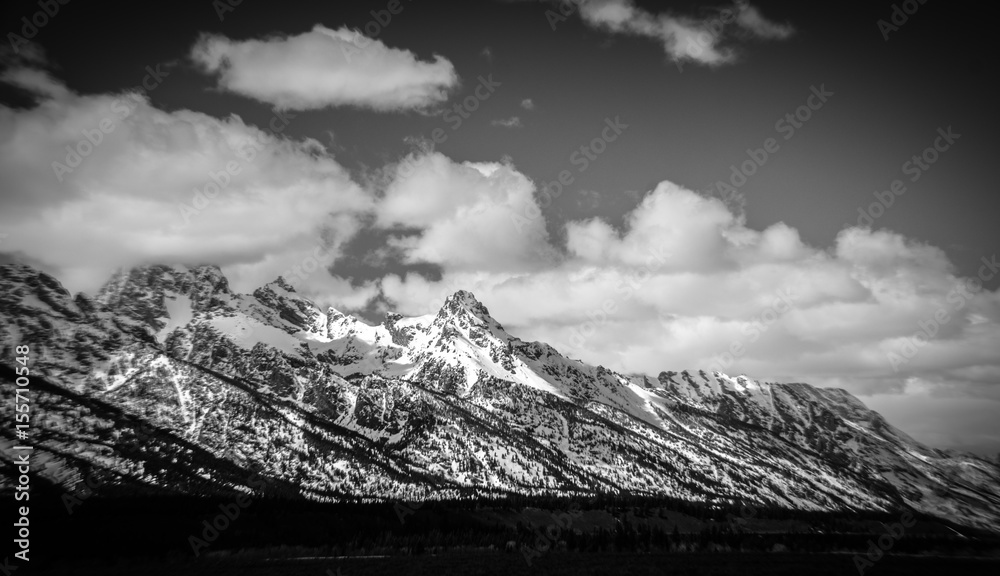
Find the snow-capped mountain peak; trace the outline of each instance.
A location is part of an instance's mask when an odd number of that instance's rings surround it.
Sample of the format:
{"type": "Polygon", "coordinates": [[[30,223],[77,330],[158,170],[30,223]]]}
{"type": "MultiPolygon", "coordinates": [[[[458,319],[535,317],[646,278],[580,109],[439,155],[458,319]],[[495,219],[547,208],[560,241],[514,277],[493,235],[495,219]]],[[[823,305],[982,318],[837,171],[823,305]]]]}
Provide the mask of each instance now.
{"type": "Polygon", "coordinates": [[[510,337],[499,322],[491,316],[489,310],[469,291],[459,290],[447,298],[434,319],[434,324],[438,326],[453,325],[463,331],[473,327],[484,330],[500,340],[506,340],[510,337]]]}
{"type": "Polygon", "coordinates": [[[96,299],[70,295],[54,278],[23,266],[1,265],[0,272],[0,352],[12,355],[13,346],[30,341],[38,363],[33,371],[52,383],[37,390],[44,432],[36,449],[51,463],[47,481],[73,488],[87,467],[109,471],[117,483],[190,493],[223,492],[241,484],[238,471],[256,461],[268,465],[270,479],[293,486],[310,499],[451,496],[497,492],[569,494],[592,491],[663,495],[701,501],[746,501],[806,510],[859,509],[884,510],[904,505],[965,524],[990,527],[1000,521],[1000,468],[986,460],[929,449],[900,432],[848,392],[700,371],[663,371],[657,376],[625,375],[563,356],[548,344],[524,341],[507,333],[471,292],[456,291],[436,314],[412,318],[390,313],[376,326],[332,308],[324,312],[279,279],[248,294],[233,294],[219,268],[151,266],[116,273],[96,299]],[[113,451],[140,419],[163,433],[152,443],[153,457],[113,451]],[[72,445],[65,444],[66,430],[73,430],[72,445]]]}

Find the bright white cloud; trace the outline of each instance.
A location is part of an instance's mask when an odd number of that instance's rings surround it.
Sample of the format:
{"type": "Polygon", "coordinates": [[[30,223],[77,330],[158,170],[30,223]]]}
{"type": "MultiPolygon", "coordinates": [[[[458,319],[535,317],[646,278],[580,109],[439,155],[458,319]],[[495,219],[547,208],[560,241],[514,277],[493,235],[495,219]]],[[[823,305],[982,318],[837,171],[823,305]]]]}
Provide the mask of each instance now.
{"type": "MultiPolygon", "coordinates": [[[[424,313],[457,288],[472,290],[507,328],[521,337],[546,341],[571,356],[627,372],[658,374],[661,370],[716,369],[767,379],[847,388],[859,395],[902,393],[907,379],[918,378],[966,397],[975,393],[991,402],[999,401],[1000,293],[980,289],[957,276],[943,251],[887,231],[845,229],[830,249],[805,245],[796,229],[780,222],[761,231],[749,228],[721,202],[667,182],[661,183],[628,215],[621,230],[598,218],[566,223],[566,256],[538,270],[527,265],[532,252],[520,252],[525,242],[514,226],[479,227],[499,214],[510,216],[514,203],[495,203],[461,229],[439,224],[466,210],[485,195],[486,184],[514,186],[505,192],[491,187],[492,198],[526,198],[530,185],[509,166],[503,167],[504,179],[440,158],[398,192],[413,204],[388,195],[382,209],[420,232],[410,249],[415,253],[433,246],[444,277],[437,283],[413,274],[383,278],[382,289],[402,313],[424,313]],[[899,353],[940,309],[949,315],[911,356],[894,366],[890,353],[899,353]]],[[[941,430],[917,436],[924,440],[951,438],[941,430]]],[[[922,430],[901,417],[893,420],[905,429],[922,430]]],[[[955,411],[972,403],[952,402],[955,411]]]]}
{"type": "MultiPolygon", "coordinates": [[[[222,120],[191,111],[164,112],[140,97],[121,95],[77,96],[49,76],[19,72],[3,78],[39,95],[40,102],[31,109],[0,108],[0,176],[5,185],[0,221],[4,249],[59,270],[72,290],[94,288],[115,267],[146,262],[212,262],[222,265],[237,289],[248,290],[297,268],[305,272],[292,282],[320,304],[355,310],[382,291],[405,314],[428,314],[456,289],[471,289],[515,335],[550,342],[569,355],[628,372],[715,368],[762,378],[843,387],[864,397],[921,440],[944,446],[960,443],[955,433],[919,423],[922,411],[891,410],[893,397],[928,412],[942,401],[956,422],[965,414],[983,431],[975,441],[987,446],[1000,432],[985,419],[1000,398],[1000,293],[958,276],[942,250],[887,231],[846,228],[828,248],[807,245],[795,229],[781,222],[755,231],[721,202],[665,181],[645,196],[619,227],[598,218],[566,223],[564,247],[551,244],[534,183],[508,162],[456,162],[437,152],[414,154],[388,169],[391,176],[378,198],[364,191],[313,141],[293,141],[230,117],[222,120]],[[376,226],[393,232],[391,243],[409,264],[424,262],[441,266],[443,278],[434,282],[413,273],[355,286],[325,271],[366,215],[374,215],[376,226]],[[203,192],[232,165],[239,168],[206,207],[194,205],[195,189],[203,192]],[[66,146],[79,150],[81,163],[57,175],[52,162],[71,165],[66,146]],[[181,205],[198,208],[186,220],[181,205]]],[[[983,281],[995,274],[995,255],[984,254],[983,281]]],[[[603,16],[613,23],[629,17],[627,13],[603,16]]]]}
{"type": "Polygon", "coordinates": [[[694,271],[715,269],[723,265],[726,255],[722,248],[725,241],[722,231],[734,223],[734,216],[721,204],[693,194],[683,194],[678,187],[665,181],[629,215],[627,224],[628,232],[620,238],[604,221],[572,222],[567,225],[568,251],[589,263],[608,263],[630,266],[642,266],[652,261],[658,270],[694,271]]]}
{"type": "Polygon", "coordinates": [[[311,31],[294,36],[275,36],[257,40],[232,40],[220,35],[203,35],[192,48],[191,58],[208,72],[218,74],[220,87],[284,109],[305,110],[336,106],[357,106],[383,111],[425,108],[445,100],[449,90],[457,85],[458,79],[453,66],[447,59],[437,55],[430,61],[422,60],[410,51],[391,47],[343,27],[335,30],[317,24],[311,31]]]}
{"type": "Polygon", "coordinates": [[[322,152],[317,142],[290,140],[247,124],[235,116],[222,120],[190,110],[164,112],[137,94],[78,96],[59,85],[60,90],[38,90],[47,95],[33,109],[0,108],[0,178],[5,184],[0,224],[7,234],[3,248],[59,270],[71,289],[94,289],[117,267],[148,262],[240,264],[249,265],[284,256],[290,263],[326,229],[331,243],[338,246],[358,228],[357,216],[370,210],[374,199],[352,182],[345,170],[322,152]]]}
{"type": "Polygon", "coordinates": [[[385,227],[417,228],[419,235],[400,235],[393,243],[403,250],[406,262],[426,262],[441,265],[450,269],[524,270],[538,267],[551,252],[543,218],[516,217],[511,206],[539,215],[532,182],[509,165],[498,163],[456,163],[438,152],[407,157],[396,166],[394,177],[377,209],[378,225],[385,227]]]}

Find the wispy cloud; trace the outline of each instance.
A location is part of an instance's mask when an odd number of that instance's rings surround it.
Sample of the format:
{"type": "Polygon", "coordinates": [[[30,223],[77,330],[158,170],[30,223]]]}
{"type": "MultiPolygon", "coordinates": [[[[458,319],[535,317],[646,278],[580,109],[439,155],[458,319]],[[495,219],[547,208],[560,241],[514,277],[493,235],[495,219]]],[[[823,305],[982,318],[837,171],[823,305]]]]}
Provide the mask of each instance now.
{"type": "Polygon", "coordinates": [[[53,77],[45,68],[49,66],[48,59],[42,46],[34,42],[27,42],[15,52],[12,48],[5,46],[0,47],[0,62],[5,65],[0,75],[0,82],[14,86],[43,98],[62,99],[68,97],[70,93],[63,83],[53,77]]]}
{"type": "Polygon", "coordinates": [[[656,14],[636,6],[632,0],[590,0],[579,5],[578,13],[581,19],[590,26],[617,34],[624,34],[648,38],[660,42],[669,59],[674,62],[718,66],[735,62],[738,57],[737,49],[727,41],[748,37],[771,40],[781,40],[789,38],[795,31],[790,24],[775,23],[765,18],[757,7],[752,6],[745,0],[739,0],[728,6],[714,10],[711,15],[698,17],[666,13],[656,14]]]}
{"type": "Polygon", "coordinates": [[[738,12],[737,23],[742,27],[760,38],[784,40],[794,34],[794,28],[788,24],[782,24],[771,22],[764,18],[756,7],[746,5],[738,12]]]}
{"type": "Polygon", "coordinates": [[[523,126],[521,119],[517,116],[513,116],[506,119],[497,119],[492,121],[491,125],[499,127],[508,128],[519,128],[523,126]]]}
{"type": "Polygon", "coordinates": [[[70,93],[63,84],[54,78],[46,71],[34,68],[24,67],[17,67],[4,70],[0,76],[0,81],[17,87],[39,96],[55,99],[65,99],[70,93]]]}

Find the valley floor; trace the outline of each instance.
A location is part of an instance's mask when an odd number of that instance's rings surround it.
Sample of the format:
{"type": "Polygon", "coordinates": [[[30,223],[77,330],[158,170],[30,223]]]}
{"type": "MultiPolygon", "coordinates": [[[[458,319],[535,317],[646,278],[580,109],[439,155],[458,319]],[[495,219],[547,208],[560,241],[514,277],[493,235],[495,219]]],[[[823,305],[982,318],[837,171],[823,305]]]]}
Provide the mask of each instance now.
{"type": "MultiPolygon", "coordinates": [[[[709,576],[716,575],[809,575],[814,576],[859,574],[851,554],[784,554],[780,553],[664,554],[553,553],[536,558],[530,567],[519,553],[488,552],[414,556],[252,561],[230,559],[189,563],[132,564],[113,566],[76,566],[72,571],[75,576],[121,576],[137,574],[148,576],[204,575],[223,576],[320,576],[392,576],[415,575],[440,576],[504,576],[545,574],[555,576],[638,576],[668,574],[709,576]]],[[[899,555],[886,555],[862,574],[912,576],[950,574],[967,576],[1000,574],[1000,558],[965,558],[899,555]]],[[[52,570],[34,574],[64,574],[66,571],[52,570]]]]}

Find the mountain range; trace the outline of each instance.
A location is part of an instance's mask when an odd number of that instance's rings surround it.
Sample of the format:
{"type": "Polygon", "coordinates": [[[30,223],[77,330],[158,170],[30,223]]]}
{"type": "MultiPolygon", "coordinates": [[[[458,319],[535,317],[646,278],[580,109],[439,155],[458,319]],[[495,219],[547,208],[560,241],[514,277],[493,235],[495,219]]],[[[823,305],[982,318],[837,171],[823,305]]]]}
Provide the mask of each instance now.
{"type": "MultiPolygon", "coordinates": [[[[11,366],[18,346],[29,346],[32,459],[36,482],[71,494],[93,484],[105,495],[165,494],[202,495],[256,494],[321,501],[411,501],[505,495],[631,494],[820,511],[885,511],[908,508],[961,525],[992,529],[1000,525],[1000,466],[972,455],[928,447],[906,435],[845,390],[820,388],[803,383],[777,383],[707,371],[663,371],[656,375],[624,374],[567,357],[546,343],[525,341],[509,333],[470,292],[456,291],[436,314],[409,318],[391,312],[376,326],[334,309],[322,310],[280,278],[248,294],[235,293],[218,266],[149,266],[118,271],[95,296],[69,293],[56,278],[23,264],[0,265],[0,352],[11,366]]],[[[12,490],[15,480],[12,447],[20,442],[12,425],[0,427],[3,491],[12,490]]],[[[5,422],[14,423],[14,402],[3,402],[0,411],[5,422]]]]}

